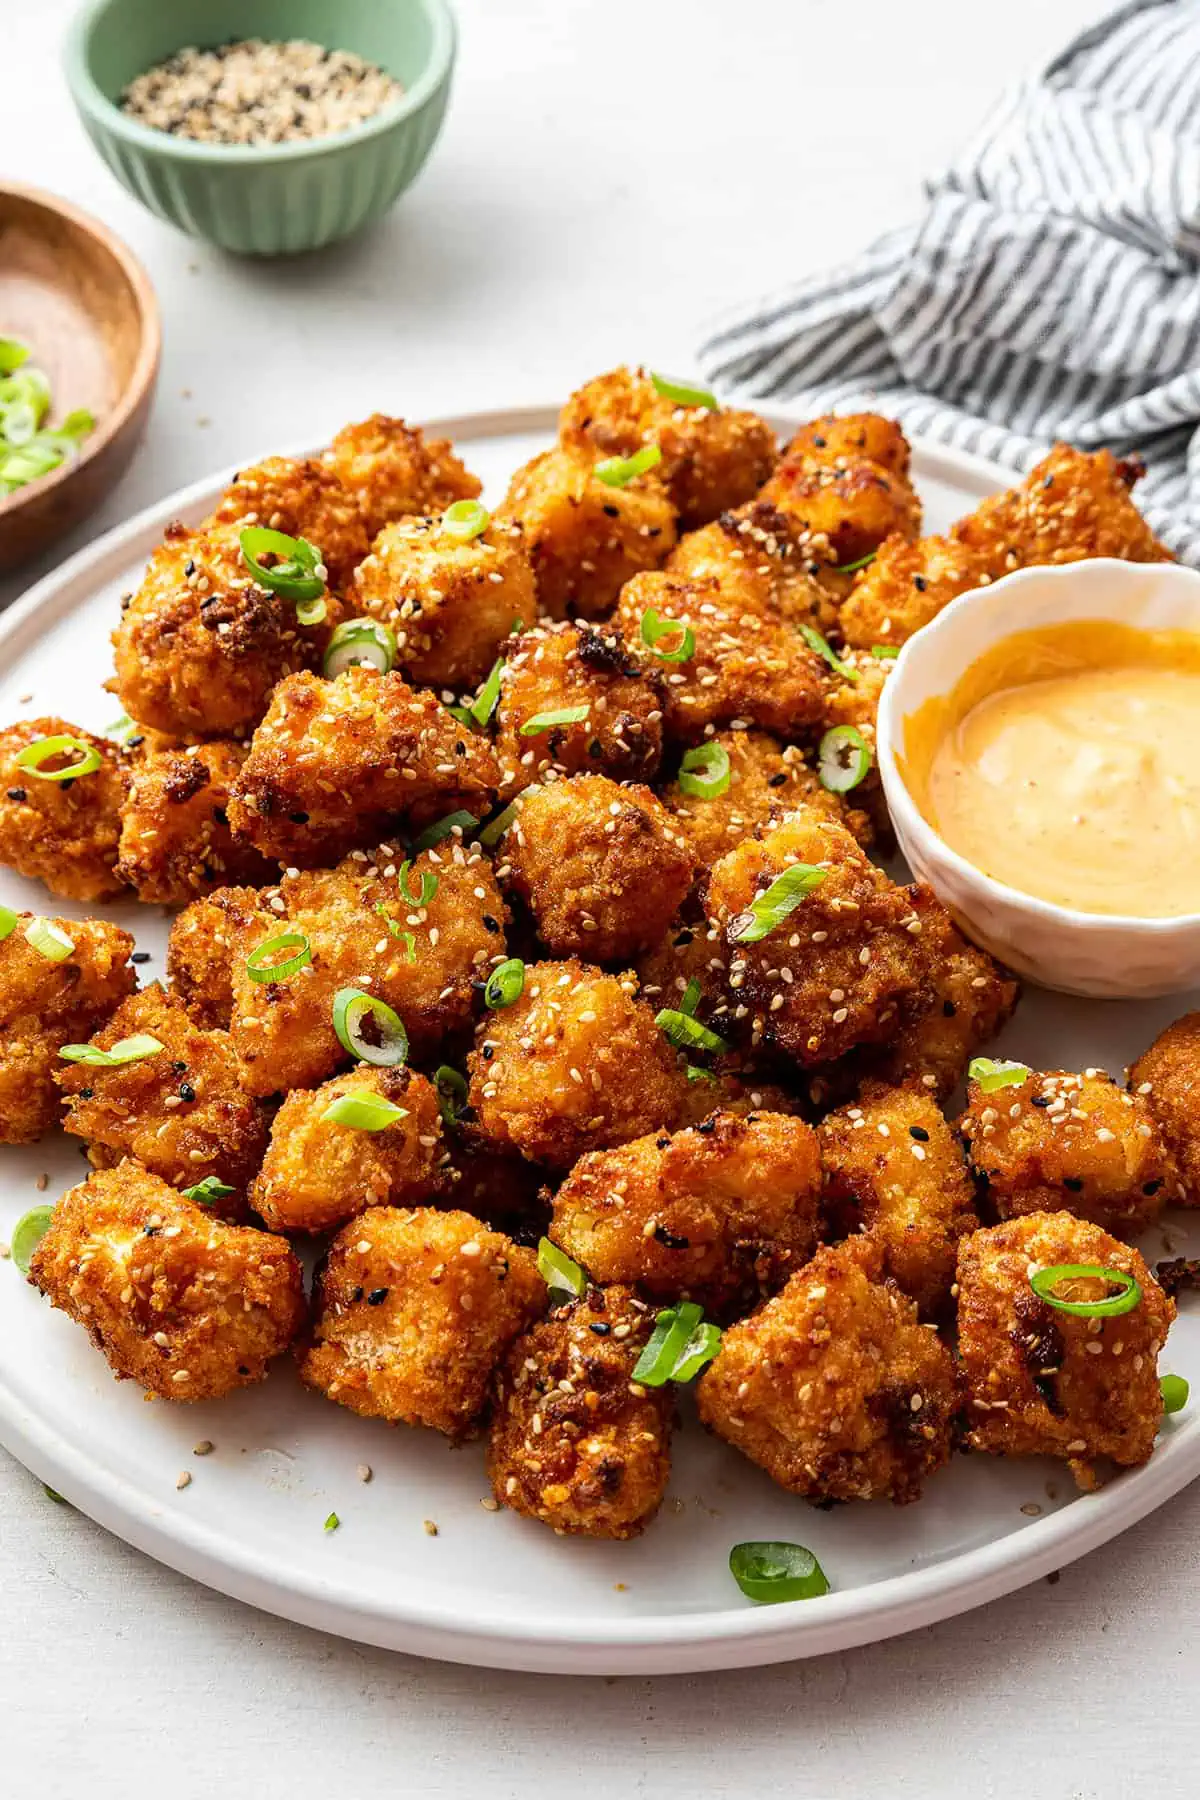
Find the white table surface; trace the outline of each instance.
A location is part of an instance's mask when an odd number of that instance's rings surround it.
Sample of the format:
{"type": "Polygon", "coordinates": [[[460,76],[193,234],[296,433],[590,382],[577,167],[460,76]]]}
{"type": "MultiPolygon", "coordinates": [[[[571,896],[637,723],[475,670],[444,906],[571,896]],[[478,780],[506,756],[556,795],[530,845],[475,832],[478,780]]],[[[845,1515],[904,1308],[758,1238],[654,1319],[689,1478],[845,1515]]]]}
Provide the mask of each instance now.
{"type": "MultiPolygon", "coordinates": [[[[63,192],[116,227],[144,259],[162,299],[167,343],[157,410],[138,460],[92,530],[253,449],[320,434],[377,407],[416,416],[553,395],[625,357],[685,371],[697,321],[742,296],[838,258],[918,205],[920,177],[964,139],[998,88],[1106,8],[1083,0],[627,0],[460,0],[462,52],[452,116],[426,176],[375,236],[314,259],[270,265],[236,263],[161,226],[124,195],[95,158],[70,114],[56,59],[71,0],[4,0],[0,172],[63,192]]],[[[139,1800],[154,1793],[184,1800],[321,1792],[354,1800],[381,1790],[468,1798],[545,1791],[561,1780],[573,1796],[696,1792],[714,1800],[777,1791],[811,1800],[857,1800],[868,1795],[1086,1800],[1195,1793],[1194,1615],[1200,1600],[1200,1492],[1192,1492],[1084,1563],[977,1613],[881,1646],[775,1669],[681,1679],[580,1681],[469,1671],[356,1647],[258,1614],[158,1567],[43,1493],[41,1485],[0,1451],[0,1793],[7,1800],[139,1800]]]]}

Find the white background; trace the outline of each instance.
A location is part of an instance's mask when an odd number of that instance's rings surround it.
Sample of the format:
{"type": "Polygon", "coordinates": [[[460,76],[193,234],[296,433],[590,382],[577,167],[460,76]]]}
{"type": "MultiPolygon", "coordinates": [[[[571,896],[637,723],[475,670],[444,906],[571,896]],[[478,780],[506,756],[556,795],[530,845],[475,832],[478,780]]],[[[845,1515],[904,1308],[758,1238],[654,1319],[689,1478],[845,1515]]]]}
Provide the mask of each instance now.
{"type": "MultiPolygon", "coordinates": [[[[57,70],[70,0],[1,0],[0,176],[43,184],[94,210],[144,258],[164,306],[166,353],[157,409],[136,465],[89,533],[209,470],[268,445],[322,434],[375,407],[416,416],[557,395],[615,360],[638,357],[685,373],[698,321],[738,299],[839,258],[918,207],[921,178],[964,139],[998,89],[1106,9],[1086,0],[570,0],[460,0],[462,52],[450,122],[421,183],[374,236],[316,259],[263,265],[236,263],[157,224],[115,186],[76,128],[57,70]]],[[[778,1791],[805,1800],[917,1799],[1090,1800],[1193,1794],[1200,1729],[1193,1700],[1200,1578],[1200,1493],[1186,1494],[1140,1528],[1062,1575],[965,1618],[874,1648],[769,1670],[671,1680],[570,1681],[460,1670],[352,1646],[257,1614],[157,1567],[43,1494],[40,1484],[0,1452],[0,1794],[7,1800],[207,1800],[318,1792],[356,1800],[378,1792],[463,1797],[525,1794],[750,1796],[778,1791]]]]}

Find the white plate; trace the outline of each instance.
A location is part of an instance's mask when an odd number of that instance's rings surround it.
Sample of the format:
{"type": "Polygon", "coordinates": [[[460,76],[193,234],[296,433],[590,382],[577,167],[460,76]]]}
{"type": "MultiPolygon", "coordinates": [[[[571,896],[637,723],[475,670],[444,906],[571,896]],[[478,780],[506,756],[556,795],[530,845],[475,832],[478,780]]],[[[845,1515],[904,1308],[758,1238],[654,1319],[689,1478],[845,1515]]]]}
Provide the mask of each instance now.
{"type": "MultiPolygon", "coordinates": [[[[133,1383],[115,1383],[80,1328],[50,1309],[10,1264],[0,1264],[0,1441],[65,1498],[127,1541],[195,1579],[290,1619],[378,1645],[487,1666],[560,1672],[643,1674],[747,1666],[845,1648],[929,1623],[981,1603],[1045,1574],[1116,1535],[1200,1474],[1200,1407],[1169,1423],[1150,1465],[1080,1498],[1061,1464],[963,1457],[934,1479],[918,1505],[809,1509],[688,1420],[677,1438],[671,1491],[660,1517],[639,1542],[623,1546],[557,1538],[537,1524],[480,1507],[488,1492],[480,1444],[452,1450],[438,1435],[364,1422],[303,1389],[285,1360],[261,1387],[207,1406],[147,1405],[133,1383]],[[801,1540],[818,1554],[835,1588],[823,1599],[757,1609],[740,1596],[725,1567],[730,1545],[744,1538],[801,1540]],[[191,1447],[207,1437],[216,1448],[198,1460],[191,1447]],[[331,1509],[343,1520],[336,1534],[322,1531],[331,1509]],[[355,1475],[364,1461],[375,1473],[366,1486],[355,1475]],[[186,1491],[175,1490],[182,1469],[195,1477],[186,1491]]],[[[0,721],[50,710],[100,729],[121,710],[103,690],[117,605],[171,519],[199,520],[227,481],[226,475],[197,485],[109,534],[39,585],[0,620],[0,721]]],[[[1188,1005],[1185,999],[1121,1005],[1079,1001],[1028,993],[1001,1049],[1041,1067],[1123,1066],[1188,1005]]],[[[553,408],[436,421],[435,428],[463,443],[490,493],[552,434],[553,408]]],[[[48,1171],[50,1199],[85,1173],[78,1146],[62,1137],[28,1149],[0,1149],[0,1238],[37,1198],[36,1176],[48,1171]]],[[[918,447],[914,466],[931,528],[939,528],[1003,482],[1002,473],[979,461],[918,447]]],[[[144,977],[160,973],[168,925],[160,910],[126,905],[106,910],[154,954],[144,977]]],[[[1174,1327],[1164,1364],[1200,1385],[1200,1314],[1185,1314],[1174,1327]]],[[[15,906],[83,914],[8,872],[0,872],[0,900],[15,906]]],[[[1187,1251],[1186,1220],[1168,1228],[1173,1250],[1187,1251]]],[[[1143,1247],[1153,1260],[1169,1249],[1158,1230],[1143,1247]]]]}

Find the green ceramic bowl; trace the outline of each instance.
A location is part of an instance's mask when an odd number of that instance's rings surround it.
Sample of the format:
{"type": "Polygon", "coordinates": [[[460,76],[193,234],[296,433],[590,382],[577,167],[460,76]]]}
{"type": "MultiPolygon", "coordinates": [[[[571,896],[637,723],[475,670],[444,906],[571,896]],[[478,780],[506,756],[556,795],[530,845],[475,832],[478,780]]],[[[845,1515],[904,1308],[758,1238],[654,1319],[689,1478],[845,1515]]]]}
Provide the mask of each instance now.
{"type": "Polygon", "coordinates": [[[67,80],[86,131],[113,173],[146,207],[186,232],[212,241],[231,251],[260,255],[295,253],[323,246],[353,233],[381,215],[414,179],[433,147],[444,118],[455,54],[455,28],[446,0],[89,0],[72,24],[65,50],[67,80]],[[171,136],[133,122],[118,109],[117,98],[131,79],[183,47],[250,37],[311,39],[327,48],[350,50],[388,69],[405,87],[404,98],[361,126],[331,137],[303,143],[256,147],[211,145],[171,136]]]}

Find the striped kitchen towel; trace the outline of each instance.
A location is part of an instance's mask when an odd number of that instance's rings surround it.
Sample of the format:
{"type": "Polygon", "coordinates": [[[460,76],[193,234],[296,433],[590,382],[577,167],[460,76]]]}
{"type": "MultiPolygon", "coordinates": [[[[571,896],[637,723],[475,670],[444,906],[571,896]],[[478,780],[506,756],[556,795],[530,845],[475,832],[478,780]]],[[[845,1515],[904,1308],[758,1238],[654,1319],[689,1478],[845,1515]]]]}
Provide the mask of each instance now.
{"type": "Polygon", "coordinates": [[[811,279],[716,324],[700,352],[700,364],[713,384],[751,396],[795,399],[806,411],[873,409],[897,415],[908,429],[1023,472],[1056,440],[1144,454],[1150,469],[1138,496],[1152,527],[1180,557],[1200,563],[1200,0],[1131,0],[1080,36],[1037,77],[1005,97],[961,157],[927,186],[928,208],[919,223],[887,234],[850,265],[811,279]]]}

